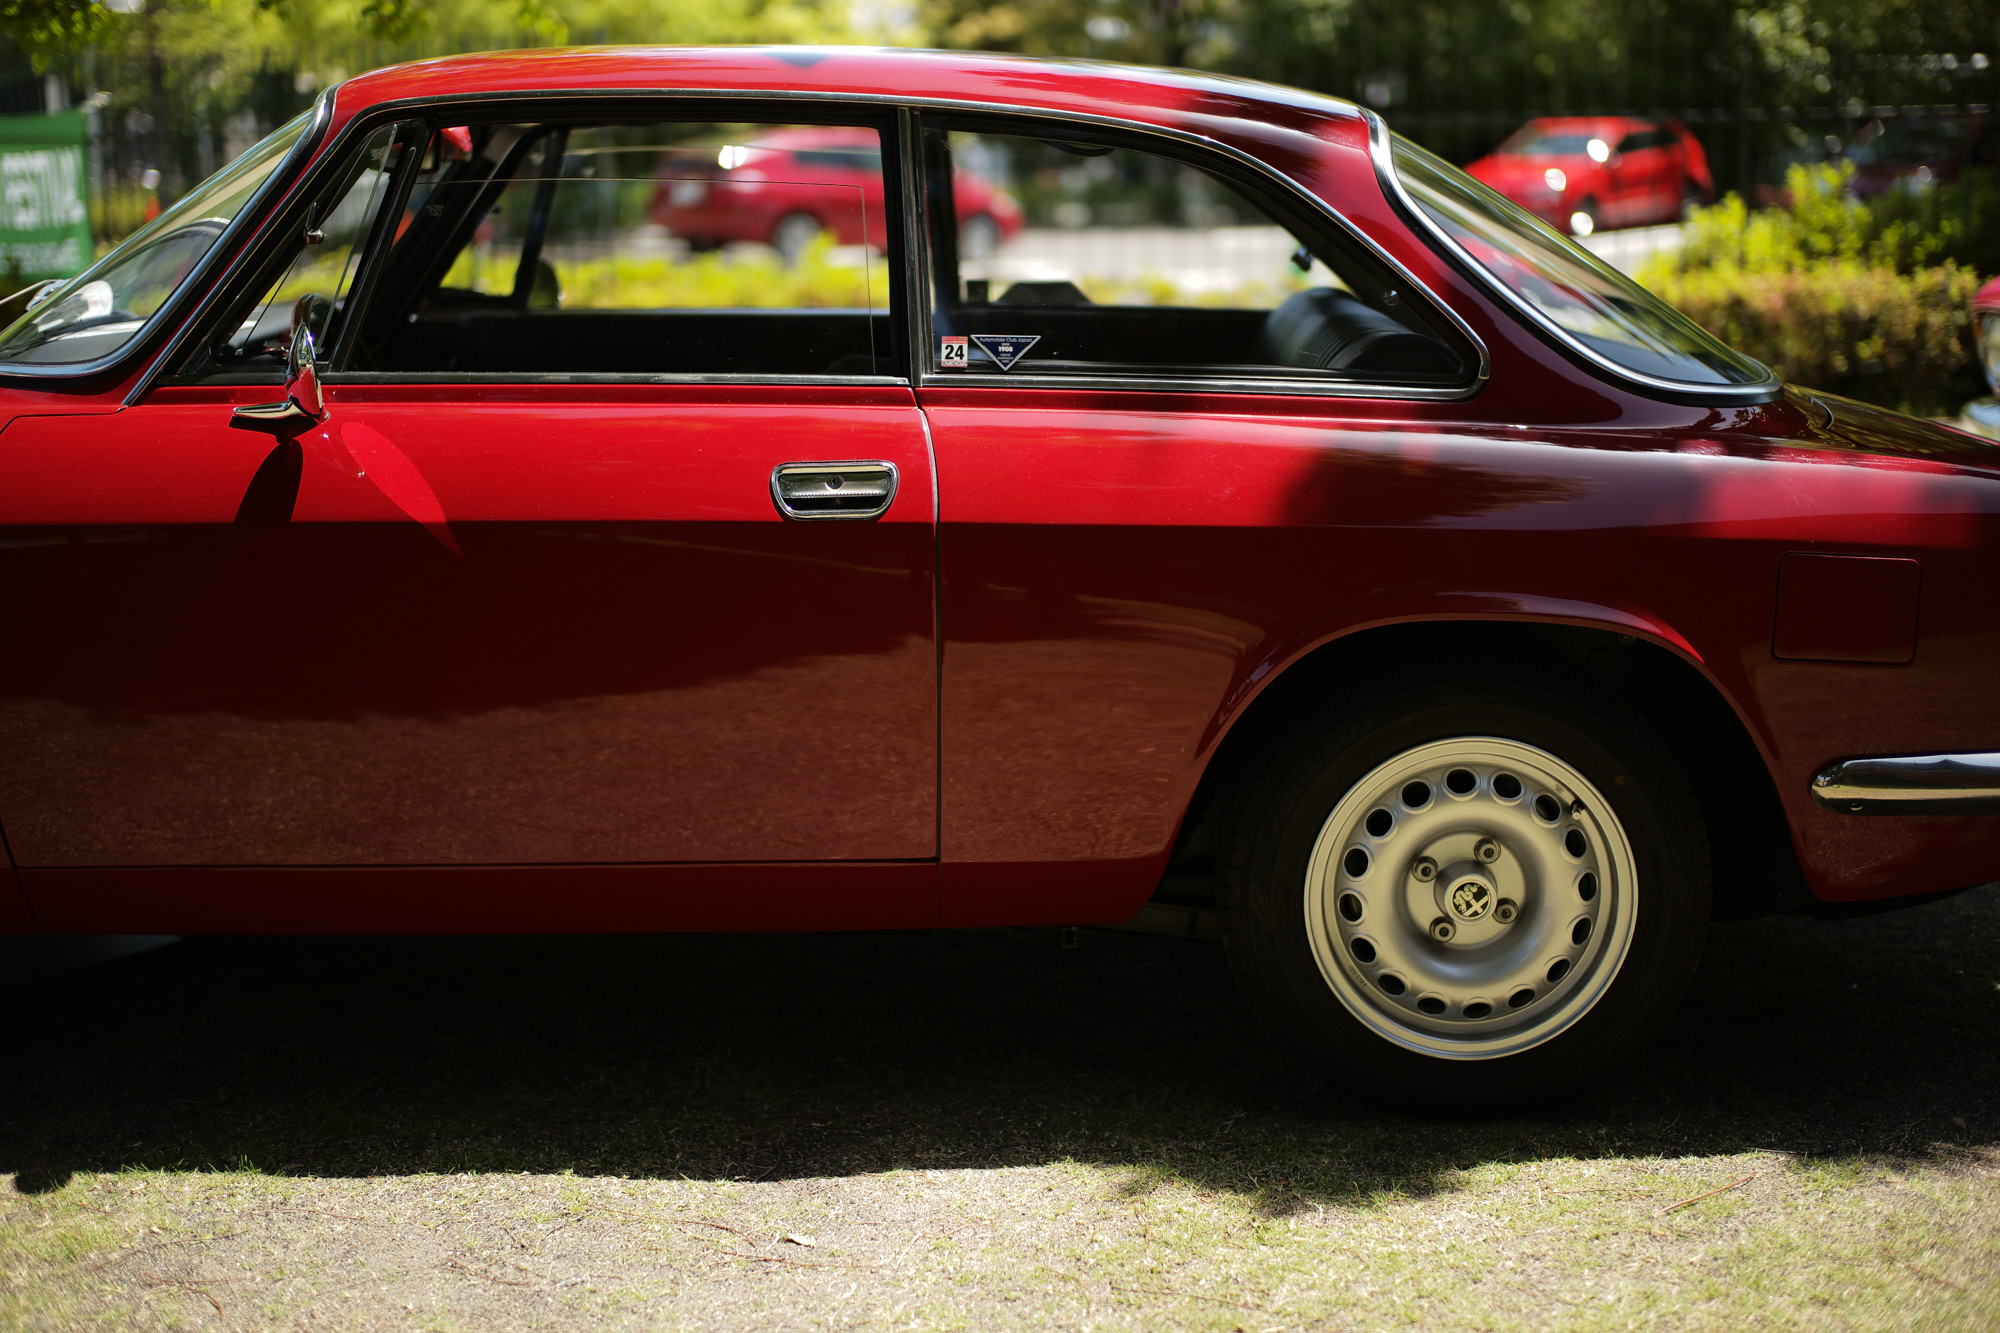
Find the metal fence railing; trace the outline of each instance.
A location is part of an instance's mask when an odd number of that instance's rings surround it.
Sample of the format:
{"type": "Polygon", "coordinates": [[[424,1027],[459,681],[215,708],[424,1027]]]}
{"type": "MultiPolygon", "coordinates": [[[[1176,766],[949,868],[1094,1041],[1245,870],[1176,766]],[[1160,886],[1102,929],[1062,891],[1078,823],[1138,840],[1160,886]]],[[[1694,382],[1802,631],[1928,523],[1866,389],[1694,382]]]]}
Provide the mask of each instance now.
{"type": "MultiPolygon", "coordinates": [[[[1534,29],[1510,30],[1506,14],[1524,4],[1461,6],[1416,21],[1387,0],[1352,5],[1361,18],[1331,35],[1243,26],[1224,65],[1235,72],[1306,86],[1373,106],[1396,128],[1455,162],[1469,162],[1537,115],[1597,113],[1680,120],[1704,143],[1718,187],[1766,199],[1792,163],[1888,152],[1970,131],[1989,145],[2000,142],[2000,49],[1980,50],[1977,23],[1943,41],[1936,33],[1906,33],[1907,50],[1819,41],[1806,68],[1775,72],[1747,35],[1743,16],[1719,9],[1712,34],[1649,9],[1650,18],[1587,39],[1616,54],[1596,58],[1575,34],[1539,53],[1534,29]]],[[[270,55],[244,86],[217,91],[191,70],[169,74],[95,66],[97,82],[120,89],[92,114],[92,228],[100,244],[116,238],[311,101],[321,77],[270,55]]],[[[35,73],[17,53],[0,52],[0,114],[37,112],[83,101],[91,88],[35,73]]],[[[325,71],[345,72],[446,51],[396,47],[357,36],[341,46],[314,52],[325,71]]]]}

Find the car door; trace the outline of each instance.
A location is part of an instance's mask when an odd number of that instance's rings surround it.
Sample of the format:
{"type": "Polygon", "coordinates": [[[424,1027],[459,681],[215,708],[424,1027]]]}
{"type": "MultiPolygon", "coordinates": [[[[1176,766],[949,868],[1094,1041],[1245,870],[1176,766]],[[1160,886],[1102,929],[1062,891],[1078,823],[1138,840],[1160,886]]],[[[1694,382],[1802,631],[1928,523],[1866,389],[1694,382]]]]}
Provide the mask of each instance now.
{"type": "MultiPolygon", "coordinates": [[[[701,269],[643,224],[660,161],[740,128],[681,114],[611,124],[571,118],[444,125],[387,133],[403,156],[328,185],[308,228],[346,210],[368,237],[329,270],[323,248],[279,244],[150,391],[112,415],[17,419],[0,438],[0,560],[7,565],[17,648],[0,668],[9,768],[0,782],[0,817],[43,920],[81,922],[128,891],[58,869],[595,866],[926,862],[936,853],[932,468],[921,419],[898,366],[883,256],[860,253],[839,270],[802,275],[758,254],[701,269]],[[276,361],[300,321],[324,334],[324,420],[260,425],[235,410],[276,393],[276,361]],[[787,284],[756,311],[742,293],[787,284]]],[[[376,890],[357,919],[323,875],[290,915],[235,897],[243,921],[491,926],[492,879],[413,885],[430,916],[376,890]]],[[[923,924],[936,915],[925,875],[841,881],[860,924],[923,924]]],[[[510,901],[508,920],[564,929],[562,911],[510,901]]],[[[676,922],[653,906],[576,920],[676,922]]],[[[215,901],[185,872],[159,891],[215,901]]],[[[570,877],[534,881],[557,897],[587,882],[570,877]]],[[[847,920],[821,896],[815,922],[847,920]]]]}
{"type": "Polygon", "coordinates": [[[1679,206],[1679,184],[1666,150],[1667,132],[1654,125],[1627,133],[1616,146],[1614,160],[1619,163],[1620,190],[1623,197],[1622,220],[1629,225],[1643,225],[1671,219],[1677,215],[1679,206]]]}
{"type": "Polygon", "coordinates": [[[1403,399],[1462,394],[1476,375],[1476,350],[1363,245],[1296,197],[1265,191],[1217,160],[1080,126],[944,116],[926,118],[923,138],[933,340],[920,396],[934,435],[941,492],[942,611],[941,908],[947,925],[1125,920],[1157,885],[1216,718],[1260,652],[1277,607],[1338,605],[1362,591],[1335,571],[1383,567],[1360,522],[1336,525],[1327,506],[1336,499],[1360,515],[1395,495],[1395,471],[1372,452],[1371,394],[1403,399]],[[971,169],[1023,199],[1028,225],[991,255],[962,255],[952,177],[971,169]],[[1346,541],[1349,564],[1324,555],[1346,541]]]}

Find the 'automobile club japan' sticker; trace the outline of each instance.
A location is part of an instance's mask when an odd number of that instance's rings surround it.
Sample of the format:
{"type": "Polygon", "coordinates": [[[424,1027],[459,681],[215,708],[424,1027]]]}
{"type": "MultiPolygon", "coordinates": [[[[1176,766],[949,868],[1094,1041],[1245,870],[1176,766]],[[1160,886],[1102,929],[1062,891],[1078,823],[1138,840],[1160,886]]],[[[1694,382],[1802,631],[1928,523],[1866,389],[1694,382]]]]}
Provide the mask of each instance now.
{"type": "Polygon", "coordinates": [[[969,369],[969,344],[976,344],[1003,372],[1011,370],[1040,339],[1040,335],[1014,335],[977,334],[968,336],[946,335],[940,338],[939,369],[969,369]]]}

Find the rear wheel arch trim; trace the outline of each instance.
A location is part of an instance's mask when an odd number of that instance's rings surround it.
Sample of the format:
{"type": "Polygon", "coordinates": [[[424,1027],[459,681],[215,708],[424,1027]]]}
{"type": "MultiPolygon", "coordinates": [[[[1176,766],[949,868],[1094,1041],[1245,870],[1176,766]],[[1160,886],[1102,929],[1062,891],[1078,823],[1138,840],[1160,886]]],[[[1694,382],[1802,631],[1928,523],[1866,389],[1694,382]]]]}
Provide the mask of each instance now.
{"type": "Polygon", "coordinates": [[[1778,778],[1773,747],[1759,711],[1749,709],[1723,685],[1695,645],[1664,621],[1646,613],[1568,599],[1499,593],[1448,594],[1449,600],[1485,603],[1480,609],[1423,611],[1359,621],[1334,631],[1279,640],[1243,676],[1240,684],[1212,713],[1194,753],[1203,772],[1240,721],[1251,712],[1274,684],[1331,648],[1395,630],[1447,624],[1590,630],[1631,637],[1668,653],[1698,673],[1714,694],[1724,701],[1757,750],[1774,783],[1778,778]]]}
{"type": "MultiPolygon", "coordinates": [[[[1454,600],[1475,598],[1487,604],[1482,610],[1438,610],[1361,621],[1331,632],[1279,641],[1244,675],[1236,690],[1218,705],[1207,724],[1183,780],[1186,794],[1172,835],[1169,868],[1178,859],[1196,821],[1206,812],[1219,788],[1229,781],[1231,762],[1218,763],[1233,741],[1244,736],[1243,722],[1258,716],[1273,687],[1344,646],[1359,649],[1365,639],[1451,624],[1509,629],[1584,630],[1630,638],[1666,654],[1696,674],[1712,698],[1720,701],[1757,756],[1765,779],[1776,794],[1780,782],[1771,741],[1763,726],[1761,712],[1750,709],[1721,682],[1696,647],[1664,621],[1640,611],[1549,597],[1483,593],[1454,595],[1454,600]]],[[[1788,847],[1793,845],[1794,832],[1787,816],[1782,833],[1788,847]]]]}

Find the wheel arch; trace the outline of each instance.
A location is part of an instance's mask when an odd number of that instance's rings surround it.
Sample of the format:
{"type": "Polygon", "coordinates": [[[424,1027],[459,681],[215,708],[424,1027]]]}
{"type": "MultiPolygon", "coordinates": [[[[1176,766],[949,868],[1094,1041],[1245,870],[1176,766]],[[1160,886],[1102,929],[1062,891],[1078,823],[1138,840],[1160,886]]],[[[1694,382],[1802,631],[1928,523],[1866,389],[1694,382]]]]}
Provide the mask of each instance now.
{"type": "Polygon", "coordinates": [[[1413,654],[1497,653],[1566,664],[1644,717],[1667,743],[1695,787],[1708,830],[1714,866],[1714,906],[1717,919],[1737,919],[1811,907],[1813,900],[1801,870],[1766,754],[1726,693],[1703,668],[1694,649],[1669,630],[1619,613],[1589,620],[1482,616],[1431,617],[1366,626],[1325,640],[1262,675],[1212,734],[1210,758],[1187,805],[1160,893],[1169,900],[1188,900],[1212,879],[1215,842],[1228,801],[1301,694],[1389,673],[1413,654]]]}

